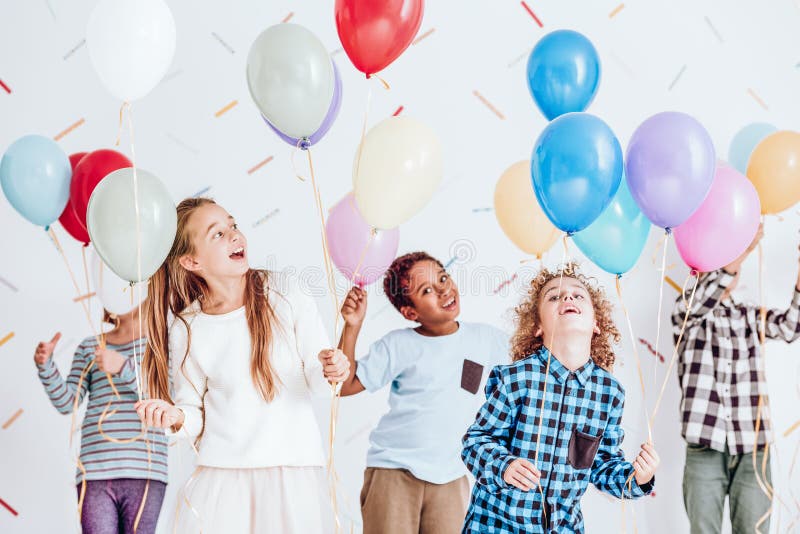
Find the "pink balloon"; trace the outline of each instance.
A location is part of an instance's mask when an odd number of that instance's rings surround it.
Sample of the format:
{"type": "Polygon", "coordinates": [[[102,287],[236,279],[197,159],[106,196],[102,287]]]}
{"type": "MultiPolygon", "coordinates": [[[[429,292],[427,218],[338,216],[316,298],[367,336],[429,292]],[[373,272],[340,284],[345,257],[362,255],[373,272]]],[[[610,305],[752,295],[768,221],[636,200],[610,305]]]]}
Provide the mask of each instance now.
{"type": "Polygon", "coordinates": [[[358,211],[353,194],[349,194],[331,208],[326,224],[326,233],[331,259],[341,273],[355,285],[362,287],[372,283],[382,277],[396,256],[399,243],[399,229],[383,230],[375,230],[375,235],[371,238],[373,230],[358,211]]]}
{"type": "Polygon", "coordinates": [[[733,168],[722,162],[718,162],[713,182],[706,198],[697,210],[682,224],[674,229],[675,240],[679,253],[688,266],[700,272],[708,272],[716,270],[729,264],[743,253],[751,243],[758,230],[760,219],[760,203],[756,189],[749,180],[733,168]]]}

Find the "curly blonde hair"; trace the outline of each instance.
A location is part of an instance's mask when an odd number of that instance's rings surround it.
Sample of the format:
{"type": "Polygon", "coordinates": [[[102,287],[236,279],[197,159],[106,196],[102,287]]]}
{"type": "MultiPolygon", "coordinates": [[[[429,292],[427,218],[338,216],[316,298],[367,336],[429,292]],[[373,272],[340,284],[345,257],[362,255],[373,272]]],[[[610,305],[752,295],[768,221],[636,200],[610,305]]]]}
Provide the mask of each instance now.
{"type": "Polygon", "coordinates": [[[578,272],[578,264],[571,262],[553,271],[543,267],[531,282],[527,296],[515,309],[516,330],[511,341],[511,353],[513,361],[524,359],[542,348],[544,344],[543,337],[535,335],[540,326],[539,306],[543,288],[551,281],[562,276],[577,280],[584,286],[589,294],[594,311],[597,325],[601,333],[593,335],[591,343],[591,356],[595,364],[609,371],[613,368],[615,357],[612,346],[620,341],[621,335],[612,317],[613,308],[603,289],[597,284],[597,280],[578,272]]]}

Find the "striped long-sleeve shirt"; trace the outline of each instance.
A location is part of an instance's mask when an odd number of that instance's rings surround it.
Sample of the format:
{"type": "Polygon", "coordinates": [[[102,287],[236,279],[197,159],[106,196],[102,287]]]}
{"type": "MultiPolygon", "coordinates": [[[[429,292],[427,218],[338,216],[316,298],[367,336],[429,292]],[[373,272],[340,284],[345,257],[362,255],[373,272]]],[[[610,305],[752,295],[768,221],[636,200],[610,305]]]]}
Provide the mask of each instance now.
{"type": "MultiPolygon", "coordinates": [[[[114,439],[128,441],[141,435],[141,423],[134,409],[134,405],[138,398],[133,358],[135,345],[137,354],[142,354],[146,343],[144,339],[122,345],[107,345],[108,349],[116,351],[127,359],[118,375],[111,376],[121,398],[117,399],[107,379],[106,374],[93,365],[86,374],[78,392],[81,373],[94,358],[97,342],[93,336],[82,341],[76,350],[68,378],[64,380],[51,358],[44,365],[37,365],[39,377],[54,407],[63,415],[73,412],[75,397],[79,395],[78,406],[82,403],[88,392],[88,402],[81,429],[81,443],[80,460],[86,470],[86,480],[100,480],[125,478],[150,479],[167,483],[167,440],[162,430],[149,429],[146,435],[129,443],[115,443],[107,439],[99,432],[98,423],[107,403],[111,403],[102,425],[103,433],[114,439]],[[150,452],[150,467],[148,468],[148,441],[150,452]]],[[[79,468],[76,477],[78,484],[83,478],[79,468]]]]}

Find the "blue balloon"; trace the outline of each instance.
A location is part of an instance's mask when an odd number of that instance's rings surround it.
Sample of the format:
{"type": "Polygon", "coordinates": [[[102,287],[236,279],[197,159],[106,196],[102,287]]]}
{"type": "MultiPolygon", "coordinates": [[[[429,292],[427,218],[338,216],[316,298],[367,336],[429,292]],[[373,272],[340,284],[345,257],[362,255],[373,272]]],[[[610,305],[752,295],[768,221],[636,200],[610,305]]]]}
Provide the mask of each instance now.
{"type": "Polygon", "coordinates": [[[65,207],[69,198],[69,189],[72,172],[69,159],[56,142],[49,138],[38,135],[28,135],[17,140],[7,149],[0,162],[0,185],[8,201],[21,215],[34,224],[46,227],[58,219],[65,207]]]}
{"type": "Polygon", "coordinates": [[[598,54],[591,42],[583,34],[570,30],[556,30],[542,37],[533,49],[527,62],[527,77],[529,90],[536,104],[549,121],[567,112],[580,112],[586,110],[596,95],[600,80],[600,62],[598,54]]]}
{"type": "Polygon", "coordinates": [[[732,139],[729,149],[728,160],[729,164],[737,170],[743,175],[746,175],[747,166],[750,156],[755,148],[764,138],[778,130],[776,126],[766,123],[751,123],[742,128],[732,139]]]}
{"type": "Polygon", "coordinates": [[[536,141],[532,155],[531,170],[534,191],[543,210],[556,227],[570,234],[583,230],[601,214],[617,192],[623,173],[623,157],[619,142],[611,130],[601,119],[586,113],[569,113],[556,118],[545,128],[536,141]]]}
{"type": "Polygon", "coordinates": [[[598,218],[585,229],[575,234],[572,239],[586,257],[606,272],[616,275],[621,275],[629,271],[635,264],[643,251],[650,231],[651,223],[640,210],[623,179],[613,200],[598,218]]]}

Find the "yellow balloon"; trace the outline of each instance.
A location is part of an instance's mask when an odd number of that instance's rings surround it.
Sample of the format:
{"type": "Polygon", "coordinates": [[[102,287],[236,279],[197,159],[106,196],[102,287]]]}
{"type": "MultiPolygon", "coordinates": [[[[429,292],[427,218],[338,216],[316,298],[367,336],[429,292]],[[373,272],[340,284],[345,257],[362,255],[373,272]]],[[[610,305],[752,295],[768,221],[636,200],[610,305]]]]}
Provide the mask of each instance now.
{"type": "Polygon", "coordinates": [[[791,131],[779,131],[768,136],[759,143],[751,154],[748,164],[746,174],[754,185],[760,198],[762,214],[776,214],[792,206],[800,200],[800,133],[791,131]]]}
{"type": "Polygon", "coordinates": [[[503,231],[515,245],[525,252],[540,258],[558,240],[560,232],[550,221],[544,213],[536,199],[531,180],[529,161],[521,161],[514,164],[505,171],[498,180],[495,191],[494,200],[495,215],[503,231]]]}

